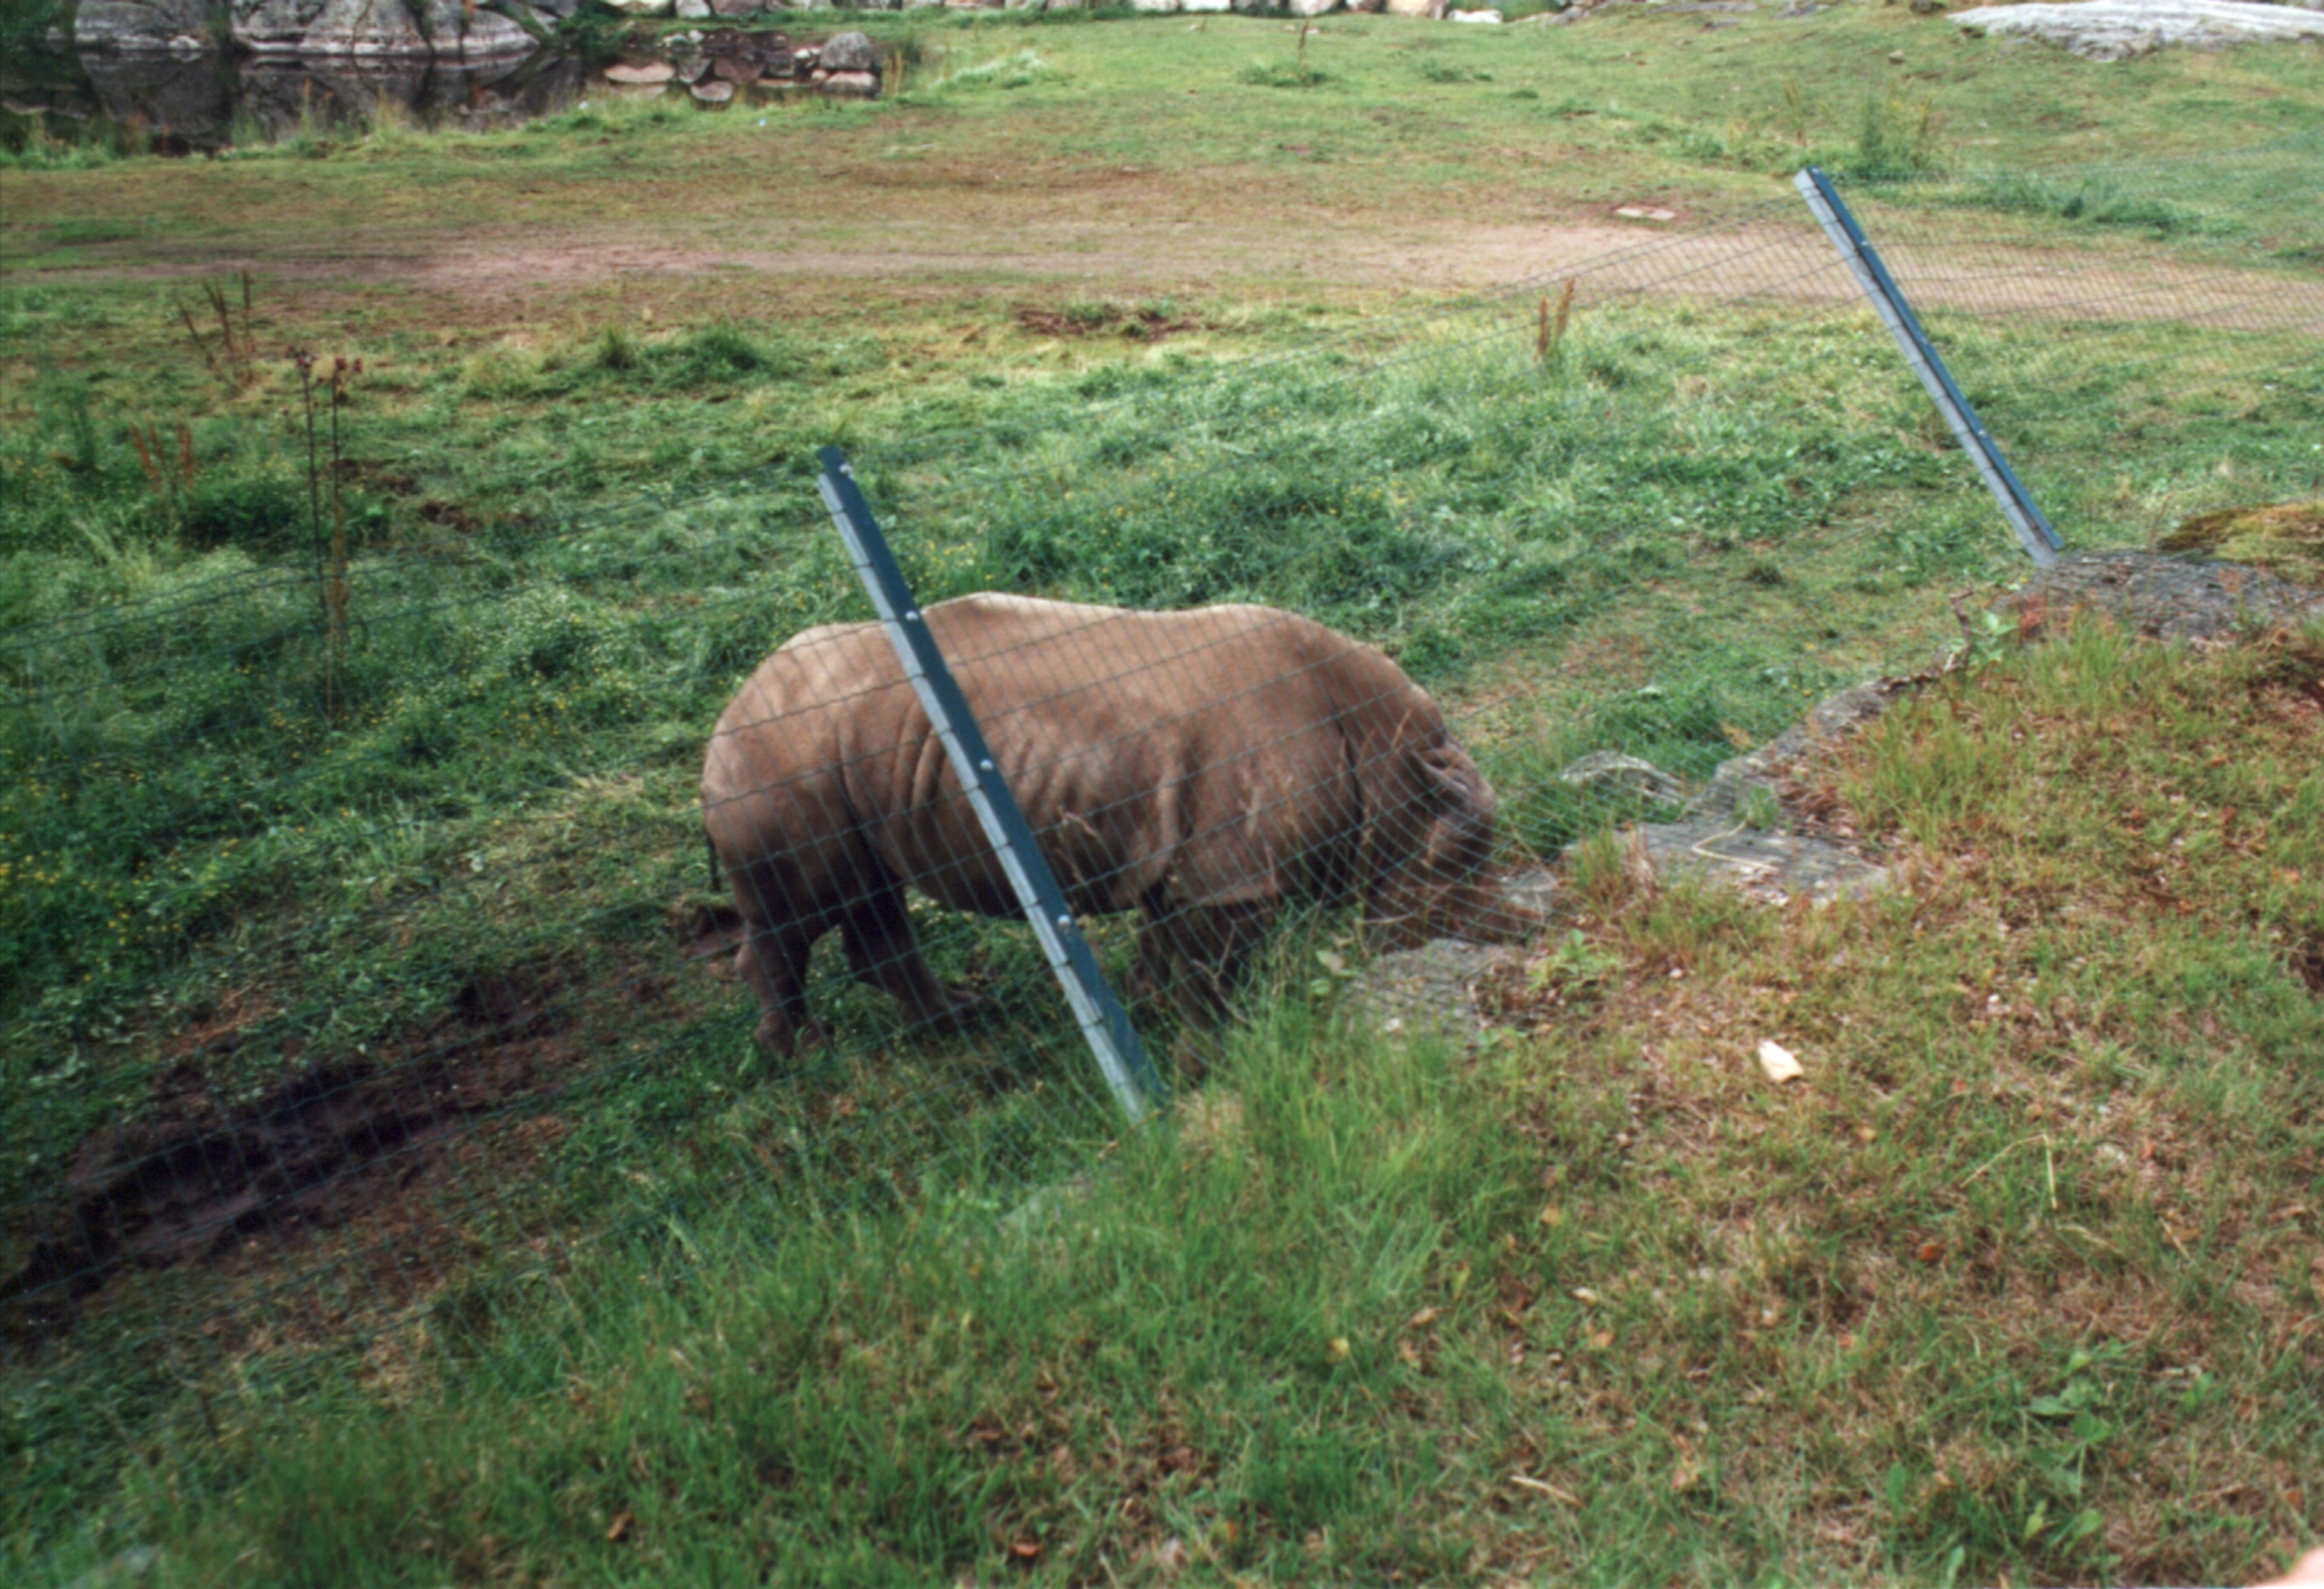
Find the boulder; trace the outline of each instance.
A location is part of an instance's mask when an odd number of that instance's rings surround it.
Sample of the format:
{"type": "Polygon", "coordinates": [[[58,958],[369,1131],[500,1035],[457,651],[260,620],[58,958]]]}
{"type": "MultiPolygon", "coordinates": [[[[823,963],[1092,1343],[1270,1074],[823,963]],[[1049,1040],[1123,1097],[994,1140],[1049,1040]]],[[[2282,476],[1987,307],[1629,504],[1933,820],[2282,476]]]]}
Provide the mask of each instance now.
{"type": "Polygon", "coordinates": [[[719,79],[740,85],[746,85],[757,81],[762,74],[762,65],[758,60],[738,56],[728,56],[716,59],[712,64],[712,70],[719,79]]]}
{"type": "Polygon", "coordinates": [[[714,14],[707,0],[673,0],[672,15],[683,20],[704,20],[714,14]]]}
{"type": "Polygon", "coordinates": [[[706,105],[724,105],[733,98],[736,89],[733,83],[714,79],[709,79],[693,84],[689,90],[692,98],[698,103],[706,105]]]}
{"type": "Polygon", "coordinates": [[[73,16],[73,45],[81,51],[114,51],[134,53],[168,52],[178,38],[201,35],[208,24],[210,7],[204,0],[83,0],[73,16]]]}
{"type": "Polygon", "coordinates": [[[1132,0],[1133,9],[1144,13],[1176,13],[1181,9],[1180,0],[1132,0]]]}
{"type": "Polygon", "coordinates": [[[1231,0],[1180,0],[1179,10],[1187,13],[1223,13],[1231,10],[1231,0]]]}
{"type": "Polygon", "coordinates": [[[1287,9],[1292,15],[1304,18],[1324,14],[1339,7],[1340,0],[1287,0],[1287,9]]]}
{"type": "Polygon", "coordinates": [[[834,95],[875,97],[879,89],[878,79],[870,71],[832,71],[821,85],[824,93],[834,95]]]}
{"type": "Polygon", "coordinates": [[[667,14],[670,7],[671,0],[604,0],[604,4],[616,12],[628,16],[647,17],[667,14]]]}
{"type": "Polygon", "coordinates": [[[757,16],[764,8],[761,0],[710,0],[711,10],[721,18],[742,20],[757,16]]]}
{"type": "Polygon", "coordinates": [[[1384,9],[1388,14],[1408,17],[1434,18],[1443,15],[1444,0],[1385,0],[1384,9]]]}
{"type": "Polygon", "coordinates": [[[1462,10],[1454,9],[1446,13],[1446,19],[1454,23],[1473,24],[1499,25],[1506,21],[1502,13],[1492,9],[1472,10],[1462,10]]]}
{"type": "Polygon", "coordinates": [[[707,75],[712,68],[708,58],[696,55],[680,59],[675,64],[674,74],[677,81],[689,85],[696,83],[707,75]]]}
{"type": "Polygon", "coordinates": [[[668,61],[651,61],[639,64],[618,64],[605,69],[604,76],[609,83],[622,87],[659,86],[669,83],[676,75],[676,69],[668,61]]]}
{"type": "Polygon", "coordinates": [[[2324,40],[2324,15],[2292,6],[2255,3],[2252,0],[2080,0],[2077,3],[1986,6],[1956,14],[1950,20],[1972,33],[2015,34],[2055,44],[2076,55],[2094,60],[2119,60],[2172,46],[2208,50],[2245,43],[2324,40]]]}
{"type": "Polygon", "coordinates": [[[860,32],[849,31],[834,36],[823,44],[818,60],[820,67],[834,72],[872,71],[877,69],[880,58],[877,48],[868,37],[860,32]]]}

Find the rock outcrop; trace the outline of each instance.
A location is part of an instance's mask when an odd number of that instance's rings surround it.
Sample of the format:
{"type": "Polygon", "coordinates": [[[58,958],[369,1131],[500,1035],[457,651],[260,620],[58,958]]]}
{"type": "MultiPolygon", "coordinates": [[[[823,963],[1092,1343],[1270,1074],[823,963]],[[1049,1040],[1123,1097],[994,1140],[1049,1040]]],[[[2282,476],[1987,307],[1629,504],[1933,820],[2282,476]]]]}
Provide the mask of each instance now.
{"type": "Polygon", "coordinates": [[[150,53],[198,50],[213,41],[212,18],[216,9],[212,0],[81,0],[73,19],[73,41],[78,49],[150,53]]]}
{"type": "Polygon", "coordinates": [[[581,0],[493,0],[489,8],[456,0],[81,0],[74,16],[73,42],[83,51],[128,53],[196,52],[221,42],[221,35],[252,54],[474,60],[529,53],[581,0]]]}
{"type": "Polygon", "coordinates": [[[462,0],[229,0],[229,25],[234,42],[255,54],[343,55],[360,57],[484,58],[529,52],[553,23],[515,0],[504,3],[532,23],[530,30],[499,11],[465,5],[462,0]]]}
{"type": "Polygon", "coordinates": [[[2236,44],[2324,40],[2324,14],[2297,6],[2257,3],[2254,0],[2077,0],[2073,3],[1987,6],[1955,14],[1950,21],[1971,32],[2017,35],[2052,43],[2083,58],[2104,61],[2128,59],[2167,47],[2217,49],[2236,44]]]}

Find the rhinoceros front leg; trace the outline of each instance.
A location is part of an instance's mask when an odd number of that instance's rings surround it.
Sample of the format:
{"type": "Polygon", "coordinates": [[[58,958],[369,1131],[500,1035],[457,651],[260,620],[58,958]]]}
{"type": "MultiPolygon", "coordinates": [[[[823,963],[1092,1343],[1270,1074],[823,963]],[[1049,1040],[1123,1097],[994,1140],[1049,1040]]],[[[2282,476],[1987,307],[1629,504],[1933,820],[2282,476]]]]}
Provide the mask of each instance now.
{"type": "Polygon", "coordinates": [[[1167,999],[1189,1019],[1212,1022],[1228,1014],[1231,993],[1246,960],[1268,933],[1276,913],[1275,901],[1260,901],[1213,906],[1170,905],[1150,901],[1139,936],[1139,981],[1143,988],[1167,999]]]}
{"type": "Polygon", "coordinates": [[[855,978],[890,995],[913,1024],[942,1028],[956,1025],[981,1006],[982,1001],[963,990],[947,987],[934,974],[920,951],[901,885],[887,880],[871,888],[842,919],[842,939],[855,978]]]}

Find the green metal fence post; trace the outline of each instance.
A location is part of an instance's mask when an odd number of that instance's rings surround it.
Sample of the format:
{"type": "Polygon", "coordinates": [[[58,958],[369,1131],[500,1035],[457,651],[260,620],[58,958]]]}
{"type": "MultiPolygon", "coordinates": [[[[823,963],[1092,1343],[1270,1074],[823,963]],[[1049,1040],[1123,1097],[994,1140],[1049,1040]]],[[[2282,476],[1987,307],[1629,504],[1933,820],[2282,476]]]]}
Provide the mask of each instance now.
{"type": "Polygon", "coordinates": [[[1163,1095],[1159,1079],[1125,1010],[1114,996],[994,758],[870,511],[842,448],[818,450],[818,487],[899,660],[1019,901],[1110,1089],[1132,1123],[1139,1123],[1163,1095]]]}

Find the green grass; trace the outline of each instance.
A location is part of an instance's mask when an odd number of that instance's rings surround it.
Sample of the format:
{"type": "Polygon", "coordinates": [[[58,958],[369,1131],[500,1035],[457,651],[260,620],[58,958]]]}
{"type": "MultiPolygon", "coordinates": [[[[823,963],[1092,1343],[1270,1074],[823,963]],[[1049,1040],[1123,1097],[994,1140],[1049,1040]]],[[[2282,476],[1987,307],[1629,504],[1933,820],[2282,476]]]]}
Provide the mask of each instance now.
{"type": "Polygon", "coordinates": [[[1655,15],[1495,34],[1337,17],[1307,36],[1260,19],[870,18],[912,61],[898,101],[710,118],[669,103],[578,107],[507,134],[324,128],[201,165],[25,144],[0,225],[0,1198],[22,1211],[91,1130],[142,1120],[189,1076],[231,1101],[338,1061],[523,1058],[556,1085],[511,1096],[361,1216],[306,1230],[279,1256],[124,1274],[0,1380],[12,1569],[159,1539],[185,1581],[741,1576],[1157,1575],[1482,1578],[1589,1565],[1593,1578],[2230,1576],[2316,1520],[2277,1475],[2316,1465],[2294,1252],[2314,1217],[2234,1221],[2309,1173],[2313,1017],[2280,975],[2316,938],[2313,782],[2288,752],[2172,788],[2269,833],[2267,859],[2177,826],[2125,848],[2121,803],[2209,744],[2298,727],[2304,651],[2181,664],[2094,638],[1900,719],[1836,788],[1914,878],[1910,899],[1781,921],[1680,893],[1630,901],[1595,848],[1581,867],[1602,904],[1522,994],[1567,1002],[1480,1060],[1342,1030],[1320,1004],[1346,945],[1286,936],[1269,1001],[1223,1058],[1154,1019],[1156,1046],[1213,1079],[1178,1134],[1119,1143],[1024,934],[928,917],[931,958],[994,999],[992,1024],[930,1042],[824,962],[814,990],[842,1049],[789,1073],[751,1054],[747,995],[678,959],[664,918],[704,882],[693,789],[706,729],[742,674],[790,632],[862,612],[802,463],[813,444],[845,442],[923,599],[991,587],[1159,605],[1250,598],[1293,605],[1388,648],[1447,702],[1500,792],[1511,855],[1549,855],[1627,816],[1554,776],[1584,751],[1621,748],[1695,781],[1838,686],[1957,639],[1945,596],[2015,577],[2015,553],[1868,317],[1781,296],[1589,282],[1553,358],[1536,358],[1537,298],[1460,299],[1448,287],[1546,263],[1529,236],[1643,197],[1748,225],[1798,160],[1919,179],[1858,193],[1898,262],[2008,266],[2104,290],[2015,323],[1968,295],[1923,304],[1971,396],[2075,545],[2142,544],[2192,514],[2321,491],[2313,347],[2249,311],[2312,289],[2313,178],[2282,159],[1955,182],[1925,170],[2179,153],[2317,128],[2305,55],[2258,50],[2027,72],[1995,45],[1955,42],[1866,109],[1866,69],[1942,25],[1868,7],[1710,33],[1655,15]],[[287,343],[360,357],[337,480],[353,551],[349,638],[335,652],[317,587],[332,522],[313,485],[287,343]],[[2037,1169],[2024,1109],[2102,1086],[2179,1181],[2117,1196],[2055,1138],[2037,1169]],[[1796,1010],[1817,1076],[1794,1109],[1687,1048],[1796,1010]],[[188,337],[198,270],[259,259],[246,365],[188,337]],[[2034,952],[2087,1018],[1969,1021],[2034,952]],[[1093,1165],[1093,1189],[1054,1225],[1003,1234],[993,1215],[1093,1165]],[[474,1015],[506,987],[553,1017],[495,1043],[474,1015]],[[648,273],[593,264],[606,244],[678,250],[648,273]],[[2050,712],[2063,771],[2005,735],[2050,712]],[[1390,237],[1424,264],[1332,273],[1390,237]],[[2199,328],[2147,311],[2224,300],[2234,314],[2199,328]],[[2058,900],[2045,938],[1995,910],[2058,900]]]}
{"type": "Polygon", "coordinates": [[[1246,1030],[1176,1122],[1107,1150],[1084,1189],[996,1223],[1008,1197],[937,1190],[882,1216],[771,1223],[756,1210],[683,1222],[563,1271],[573,1310],[461,1336],[416,1315],[372,1352],[372,1376],[282,1409],[254,1390],[217,1409],[233,1505],[172,1499],[170,1463],[134,1487],[121,1537],[155,1539],[185,1581],[422,1583],[483,1573],[615,1581],[915,1582],[1013,1570],[1039,1582],[1243,1574],[1266,1581],[1489,1580],[1546,1572],[1595,1581],[2238,1581],[2317,1521],[2302,1477],[2319,1464],[2316,1178],[2324,1005],[2302,978],[2324,930],[2324,787],[2310,753],[2324,645],[2315,635],[2200,661],[2089,629],[1903,706],[1826,774],[1904,881],[1889,897],[1784,914],[1684,890],[1641,892],[1618,863],[1582,864],[1581,941],[1544,960],[1537,1024],[1468,1057],[1424,1040],[1388,1047],[1291,994],[1246,1030]],[[1779,1090],[1749,1059],[1765,1034],[1803,1055],[1806,1081],[1779,1090]]]}

